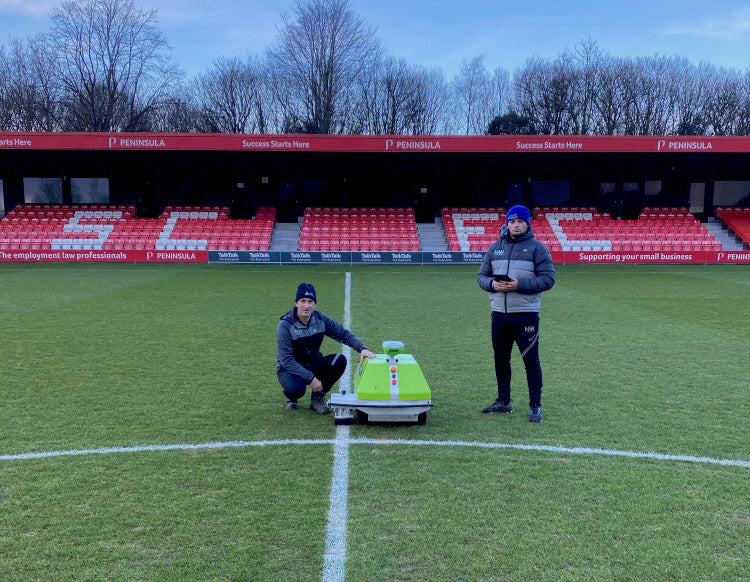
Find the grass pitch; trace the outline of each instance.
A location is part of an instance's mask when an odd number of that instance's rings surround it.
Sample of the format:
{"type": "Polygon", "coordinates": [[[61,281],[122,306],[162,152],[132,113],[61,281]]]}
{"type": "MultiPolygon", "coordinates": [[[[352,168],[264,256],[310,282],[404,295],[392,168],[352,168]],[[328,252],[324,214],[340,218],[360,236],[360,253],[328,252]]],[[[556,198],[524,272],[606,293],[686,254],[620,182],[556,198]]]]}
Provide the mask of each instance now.
{"type": "MultiPolygon", "coordinates": [[[[298,282],[315,283],[321,311],[343,321],[345,272],[352,272],[351,315],[353,331],[377,353],[383,340],[401,339],[423,368],[435,401],[425,426],[355,426],[351,428],[346,561],[346,580],[744,580],[750,578],[750,468],[738,466],[545,450],[471,447],[472,442],[639,451],[749,461],[750,372],[750,267],[705,266],[559,265],[557,285],[543,296],[540,350],[544,374],[543,424],[528,423],[523,362],[514,354],[513,415],[482,415],[478,411],[496,397],[489,332],[489,301],[476,284],[476,267],[84,265],[0,265],[0,363],[0,580],[321,580],[333,460],[332,445],[315,441],[336,436],[333,420],[306,410],[286,411],[275,375],[275,329],[279,317],[291,307],[298,282]],[[203,449],[149,450],[20,459],[22,453],[234,441],[278,443],[203,449]],[[393,443],[394,439],[430,441],[434,444],[393,443]]],[[[338,343],[325,343],[327,352],[340,351],[338,343]]]]}

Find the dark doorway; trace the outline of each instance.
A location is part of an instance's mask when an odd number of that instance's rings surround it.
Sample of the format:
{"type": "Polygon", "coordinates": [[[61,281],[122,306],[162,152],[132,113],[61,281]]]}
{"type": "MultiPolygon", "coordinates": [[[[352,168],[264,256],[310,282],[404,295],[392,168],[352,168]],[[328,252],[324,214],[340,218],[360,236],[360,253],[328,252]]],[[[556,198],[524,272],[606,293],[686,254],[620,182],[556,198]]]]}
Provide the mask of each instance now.
{"type": "Polygon", "coordinates": [[[280,182],[279,189],[279,200],[277,210],[277,220],[281,222],[298,222],[297,182],[280,182]]]}

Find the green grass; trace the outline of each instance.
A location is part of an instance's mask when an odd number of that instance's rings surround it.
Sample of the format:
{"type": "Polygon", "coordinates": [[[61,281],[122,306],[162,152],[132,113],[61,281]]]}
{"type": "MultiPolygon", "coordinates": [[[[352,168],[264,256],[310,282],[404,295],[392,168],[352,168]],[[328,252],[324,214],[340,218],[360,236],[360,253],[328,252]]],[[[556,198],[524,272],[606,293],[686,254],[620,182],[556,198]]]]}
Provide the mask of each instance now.
{"type": "MultiPolygon", "coordinates": [[[[352,266],[0,265],[0,398],[0,454],[159,444],[334,438],[333,420],[307,410],[285,411],[275,373],[275,328],[279,317],[292,306],[295,287],[303,279],[316,284],[320,310],[343,321],[345,272],[352,272],[351,328],[376,352],[383,340],[398,339],[416,357],[430,385],[435,403],[425,426],[353,426],[351,437],[551,445],[750,460],[750,373],[750,269],[746,266],[559,265],[558,283],[542,300],[543,424],[528,423],[523,365],[514,354],[513,415],[482,415],[478,411],[496,397],[489,332],[489,300],[476,284],[476,266],[352,266]]],[[[744,580],[750,578],[750,470],[745,467],[510,449],[353,443],[350,447],[346,580],[744,580]]],[[[200,450],[133,452],[0,461],[0,580],[321,580],[333,457],[330,444],[280,444],[200,450]]],[[[327,352],[340,351],[339,344],[326,342],[327,352]]]]}
{"type": "Polygon", "coordinates": [[[747,486],[742,486],[737,471],[724,469],[707,471],[684,465],[535,453],[528,454],[456,448],[359,446],[353,449],[351,464],[356,467],[351,483],[349,570],[351,580],[689,580],[739,580],[747,576],[746,552],[748,543],[747,486]],[[406,473],[392,469],[410,467],[406,473]]]}
{"type": "Polygon", "coordinates": [[[315,456],[303,455],[289,448],[276,447],[260,456],[254,450],[151,453],[67,458],[13,464],[3,468],[2,523],[0,578],[7,580],[312,580],[320,579],[327,513],[320,510],[320,501],[326,498],[330,472],[331,454],[319,447],[315,456]]]}

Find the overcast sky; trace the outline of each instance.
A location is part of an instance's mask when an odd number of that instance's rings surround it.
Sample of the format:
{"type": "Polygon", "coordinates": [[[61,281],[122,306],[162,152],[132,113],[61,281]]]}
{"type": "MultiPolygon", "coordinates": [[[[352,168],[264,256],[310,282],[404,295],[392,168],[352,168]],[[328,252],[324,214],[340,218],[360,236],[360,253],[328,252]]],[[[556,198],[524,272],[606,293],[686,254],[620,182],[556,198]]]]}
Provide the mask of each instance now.
{"type": "MultiPolygon", "coordinates": [[[[608,1],[512,0],[351,0],[350,5],[355,12],[376,29],[378,37],[389,54],[414,64],[441,68],[449,79],[455,74],[463,60],[483,55],[488,69],[499,67],[512,71],[531,56],[554,58],[567,48],[572,49],[588,38],[595,40],[603,51],[615,56],[627,57],[660,55],[685,57],[694,62],[707,61],[718,66],[746,70],[750,64],[750,2],[719,0],[616,0],[608,1]]],[[[173,56],[189,77],[206,71],[217,57],[259,55],[271,44],[281,23],[281,11],[293,13],[296,2],[292,0],[135,0],[141,7],[157,9],[162,30],[173,48],[173,56]]],[[[25,37],[48,29],[49,10],[61,2],[51,0],[0,0],[0,44],[5,45],[11,37],[25,37]]]]}

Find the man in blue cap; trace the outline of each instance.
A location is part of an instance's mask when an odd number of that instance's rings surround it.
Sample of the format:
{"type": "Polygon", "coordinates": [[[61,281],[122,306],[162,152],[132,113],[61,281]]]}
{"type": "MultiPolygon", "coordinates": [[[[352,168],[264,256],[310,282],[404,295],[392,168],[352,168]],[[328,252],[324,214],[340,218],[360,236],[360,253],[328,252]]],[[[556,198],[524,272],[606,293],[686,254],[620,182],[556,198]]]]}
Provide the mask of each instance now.
{"type": "Polygon", "coordinates": [[[498,396],[494,403],[483,409],[483,413],[510,413],[514,411],[510,396],[511,370],[510,360],[513,343],[517,344],[524,362],[529,393],[530,422],[541,422],[543,418],[541,408],[542,374],[538,350],[539,332],[539,312],[542,292],[549,290],[555,283],[555,271],[551,256],[546,246],[535,238],[531,226],[529,209],[521,205],[510,207],[506,215],[506,222],[501,228],[499,240],[492,244],[484,256],[478,274],[478,285],[490,294],[492,321],[491,328],[498,396]]]}
{"type": "Polygon", "coordinates": [[[314,286],[309,283],[300,283],[297,290],[295,305],[291,310],[281,317],[277,329],[277,375],[286,398],[284,406],[289,410],[298,409],[298,401],[306,392],[306,385],[312,389],[310,408],[319,414],[325,414],[331,411],[324,401],[324,396],[339,379],[346,369],[347,361],[343,354],[322,355],[320,348],[325,335],[356,350],[360,355],[360,364],[365,357],[374,358],[375,354],[369,351],[362,341],[336,321],[315,309],[317,298],[314,286]]]}

